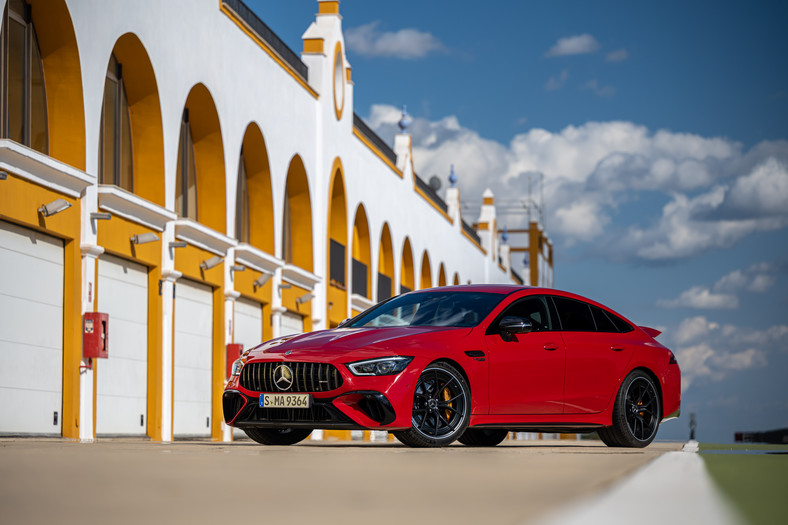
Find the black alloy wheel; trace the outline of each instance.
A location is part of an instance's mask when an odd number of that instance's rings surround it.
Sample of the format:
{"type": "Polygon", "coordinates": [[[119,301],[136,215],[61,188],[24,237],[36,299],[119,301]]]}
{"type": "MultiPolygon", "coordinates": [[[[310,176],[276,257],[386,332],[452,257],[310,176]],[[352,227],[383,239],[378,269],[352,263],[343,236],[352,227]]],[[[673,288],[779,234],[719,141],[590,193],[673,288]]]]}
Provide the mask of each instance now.
{"type": "Polygon", "coordinates": [[[258,443],[265,445],[279,445],[283,446],[295,444],[307,438],[313,430],[309,429],[283,428],[245,428],[244,431],[250,438],[258,443]]]}
{"type": "Polygon", "coordinates": [[[504,429],[484,429],[468,428],[458,439],[458,441],[467,446],[481,447],[482,446],[495,446],[502,442],[508,435],[508,431],[504,429]]]}
{"type": "Polygon", "coordinates": [[[462,374],[449,364],[439,362],[429,365],[422,373],[415,387],[412,415],[412,427],[408,430],[393,433],[401,442],[412,447],[436,447],[448,445],[463,435],[469,423],[471,403],[470,390],[462,374]]]}
{"type": "Polygon", "coordinates": [[[656,386],[650,376],[640,370],[635,370],[626,377],[617,395],[613,412],[613,425],[600,430],[598,434],[604,443],[609,446],[642,448],[651,443],[656,436],[661,416],[661,400],[656,386]]]}

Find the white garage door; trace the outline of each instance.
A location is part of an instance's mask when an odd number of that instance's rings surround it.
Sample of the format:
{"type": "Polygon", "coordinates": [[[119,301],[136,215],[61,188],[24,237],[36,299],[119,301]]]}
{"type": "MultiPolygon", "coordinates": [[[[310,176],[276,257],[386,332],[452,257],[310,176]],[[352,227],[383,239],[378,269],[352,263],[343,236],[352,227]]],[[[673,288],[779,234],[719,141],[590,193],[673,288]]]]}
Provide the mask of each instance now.
{"type": "MultiPolygon", "coordinates": [[[[263,329],[262,308],[262,304],[242,299],[235,300],[234,319],[234,342],[242,344],[244,349],[249,349],[263,342],[263,329]]],[[[243,438],[247,436],[241,429],[233,428],[233,438],[243,438]]]]}
{"type": "Polygon", "coordinates": [[[176,285],[175,302],[174,410],[174,435],[178,437],[201,436],[210,436],[212,349],[212,291],[210,287],[184,280],[179,280],[176,285]]]}
{"type": "Polygon", "coordinates": [[[148,314],[147,307],[148,291],[146,267],[113,256],[101,256],[98,263],[97,310],[109,314],[109,358],[93,360],[97,369],[97,395],[96,434],[101,435],[145,435],[147,415],[147,360],[148,314]]]}
{"type": "Polygon", "coordinates": [[[31,230],[0,221],[0,303],[2,307],[0,318],[0,434],[61,434],[62,406],[63,276],[63,243],[59,240],[31,230]]]}
{"type": "Polygon", "coordinates": [[[300,334],[304,332],[303,317],[297,314],[289,312],[284,312],[281,317],[281,335],[286,336],[284,335],[300,334]]]}
{"type": "Polygon", "coordinates": [[[263,342],[263,333],[262,304],[242,299],[238,299],[235,302],[234,319],[235,317],[234,338],[234,342],[243,344],[244,349],[249,349],[263,342]]]}

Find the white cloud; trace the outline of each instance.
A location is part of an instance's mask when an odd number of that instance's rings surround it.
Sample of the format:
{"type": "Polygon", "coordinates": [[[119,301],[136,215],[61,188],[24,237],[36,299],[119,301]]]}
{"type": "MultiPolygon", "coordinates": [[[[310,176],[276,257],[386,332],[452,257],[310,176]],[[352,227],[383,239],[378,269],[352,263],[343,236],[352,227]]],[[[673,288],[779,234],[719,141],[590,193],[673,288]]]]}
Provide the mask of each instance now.
{"type": "Polygon", "coordinates": [[[768,362],[768,353],[775,345],[788,339],[788,326],[778,325],[765,330],[742,329],[731,325],[721,325],[702,316],[698,316],[682,321],[672,336],[677,345],[675,353],[682,371],[682,390],[686,390],[697,378],[704,378],[713,381],[720,381],[732,373],[766,366],[768,362]]]}
{"type": "Polygon", "coordinates": [[[764,292],[774,285],[778,269],[775,265],[767,263],[757,263],[743,270],[736,270],[724,276],[716,282],[712,289],[716,292],[737,292],[743,290],[754,292],[764,292]]]}
{"type": "Polygon", "coordinates": [[[601,46],[591,34],[585,34],[562,38],[560,38],[557,42],[545,55],[549,57],[554,56],[574,55],[591,53],[597,51],[601,46]]]}
{"type": "MultiPolygon", "coordinates": [[[[774,193],[780,193],[788,159],[788,141],[763,142],[745,151],[741,144],[726,139],[660,130],[653,132],[644,126],[622,121],[591,122],[554,132],[537,128],[515,135],[507,145],[483,137],[462,125],[456,117],[450,116],[436,121],[416,117],[410,128],[416,169],[418,173],[447,175],[451,164],[455,165],[464,201],[478,200],[486,187],[502,198],[527,197],[529,174],[544,174],[544,195],[547,212],[546,220],[549,233],[559,243],[574,244],[593,243],[593,249],[608,258],[622,260],[666,261],[692,257],[707,251],[733,246],[746,236],[756,232],[785,228],[788,224],[788,209],[755,189],[755,181],[770,183],[774,193]],[[617,221],[619,206],[645,196],[659,196],[666,201],[660,213],[641,216],[634,221],[617,221]],[[734,202],[733,193],[740,200],[763,203],[762,213],[754,205],[745,217],[727,213],[724,208],[725,202],[734,202]]],[[[392,143],[401,111],[391,106],[377,105],[371,108],[369,123],[388,143],[392,143]]],[[[511,227],[518,227],[517,219],[509,219],[511,227]]],[[[756,286],[765,287],[767,282],[762,279],[756,286]]]]}
{"type": "Polygon", "coordinates": [[[551,76],[545,86],[545,90],[549,91],[553,91],[561,89],[564,85],[569,75],[568,70],[564,69],[558,76],[553,77],[551,76]]]}
{"type": "Polygon", "coordinates": [[[407,28],[392,32],[379,31],[380,21],[375,21],[370,23],[346,30],[344,35],[348,49],[366,57],[376,57],[410,59],[416,59],[426,57],[430,52],[444,51],[445,47],[438,38],[429,33],[412,28],[407,28]]]}
{"type": "Polygon", "coordinates": [[[734,309],[738,308],[738,299],[735,295],[714,293],[701,286],[693,286],[693,287],[681,293],[678,298],[672,300],[658,299],[658,305],[664,308],[675,308],[686,307],[700,309],[734,309]]]}
{"type": "Polygon", "coordinates": [[[657,305],[664,308],[678,308],[683,307],[701,309],[737,309],[739,304],[736,293],[741,291],[758,292],[764,292],[771,288],[776,282],[778,269],[776,265],[767,263],[756,263],[743,270],[739,269],[731,272],[719,279],[711,288],[704,286],[694,286],[680,294],[678,298],[670,300],[662,299],[658,300],[657,305]]]}
{"type": "Polygon", "coordinates": [[[721,214],[725,216],[747,218],[767,215],[778,216],[788,215],[788,167],[786,163],[770,157],[762,164],[758,166],[748,175],[738,178],[728,189],[725,196],[725,200],[720,207],[721,214]]]}
{"type": "Polygon", "coordinates": [[[624,48],[613,51],[606,53],[606,62],[618,62],[626,60],[629,58],[629,52],[624,48]]]}
{"type": "Polygon", "coordinates": [[[600,86],[597,79],[592,79],[583,86],[582,89],[589,90],[598,96],[611,96],[615,94],[615,87],[608,85],[604,86],[600,86]]]}

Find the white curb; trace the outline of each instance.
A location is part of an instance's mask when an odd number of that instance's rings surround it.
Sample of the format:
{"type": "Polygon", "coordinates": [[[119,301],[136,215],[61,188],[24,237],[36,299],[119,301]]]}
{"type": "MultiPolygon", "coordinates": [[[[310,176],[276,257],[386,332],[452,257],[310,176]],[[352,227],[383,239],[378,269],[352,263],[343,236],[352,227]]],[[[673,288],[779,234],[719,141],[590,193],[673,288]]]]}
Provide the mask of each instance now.
{"type": "Polygon", "coordinates": [[[635,522],[639,525],[673,525],[690,524],[741,525],[743,520],[718,491],[706,470],[703,459],[697,454],[698,442],[688,442],[681,452],[668,452],[648,464],[629,477],[598,496],[581,502],[537,522],[540,525],[631,525],[635,522]]]}

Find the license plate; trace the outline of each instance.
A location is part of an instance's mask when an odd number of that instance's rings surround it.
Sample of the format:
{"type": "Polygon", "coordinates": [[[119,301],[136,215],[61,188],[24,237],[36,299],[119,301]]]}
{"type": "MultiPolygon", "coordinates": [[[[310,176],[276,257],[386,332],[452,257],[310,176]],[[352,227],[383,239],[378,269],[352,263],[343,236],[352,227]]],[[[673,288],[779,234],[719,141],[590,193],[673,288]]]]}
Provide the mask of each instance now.
{"type": "Polygon", "coordinates": [[[311,406],[311,395],[307,394],[290,394],[264,393],[260,394],[259,405],[262,408],[301,408],[306,409],[311,406]]]}

